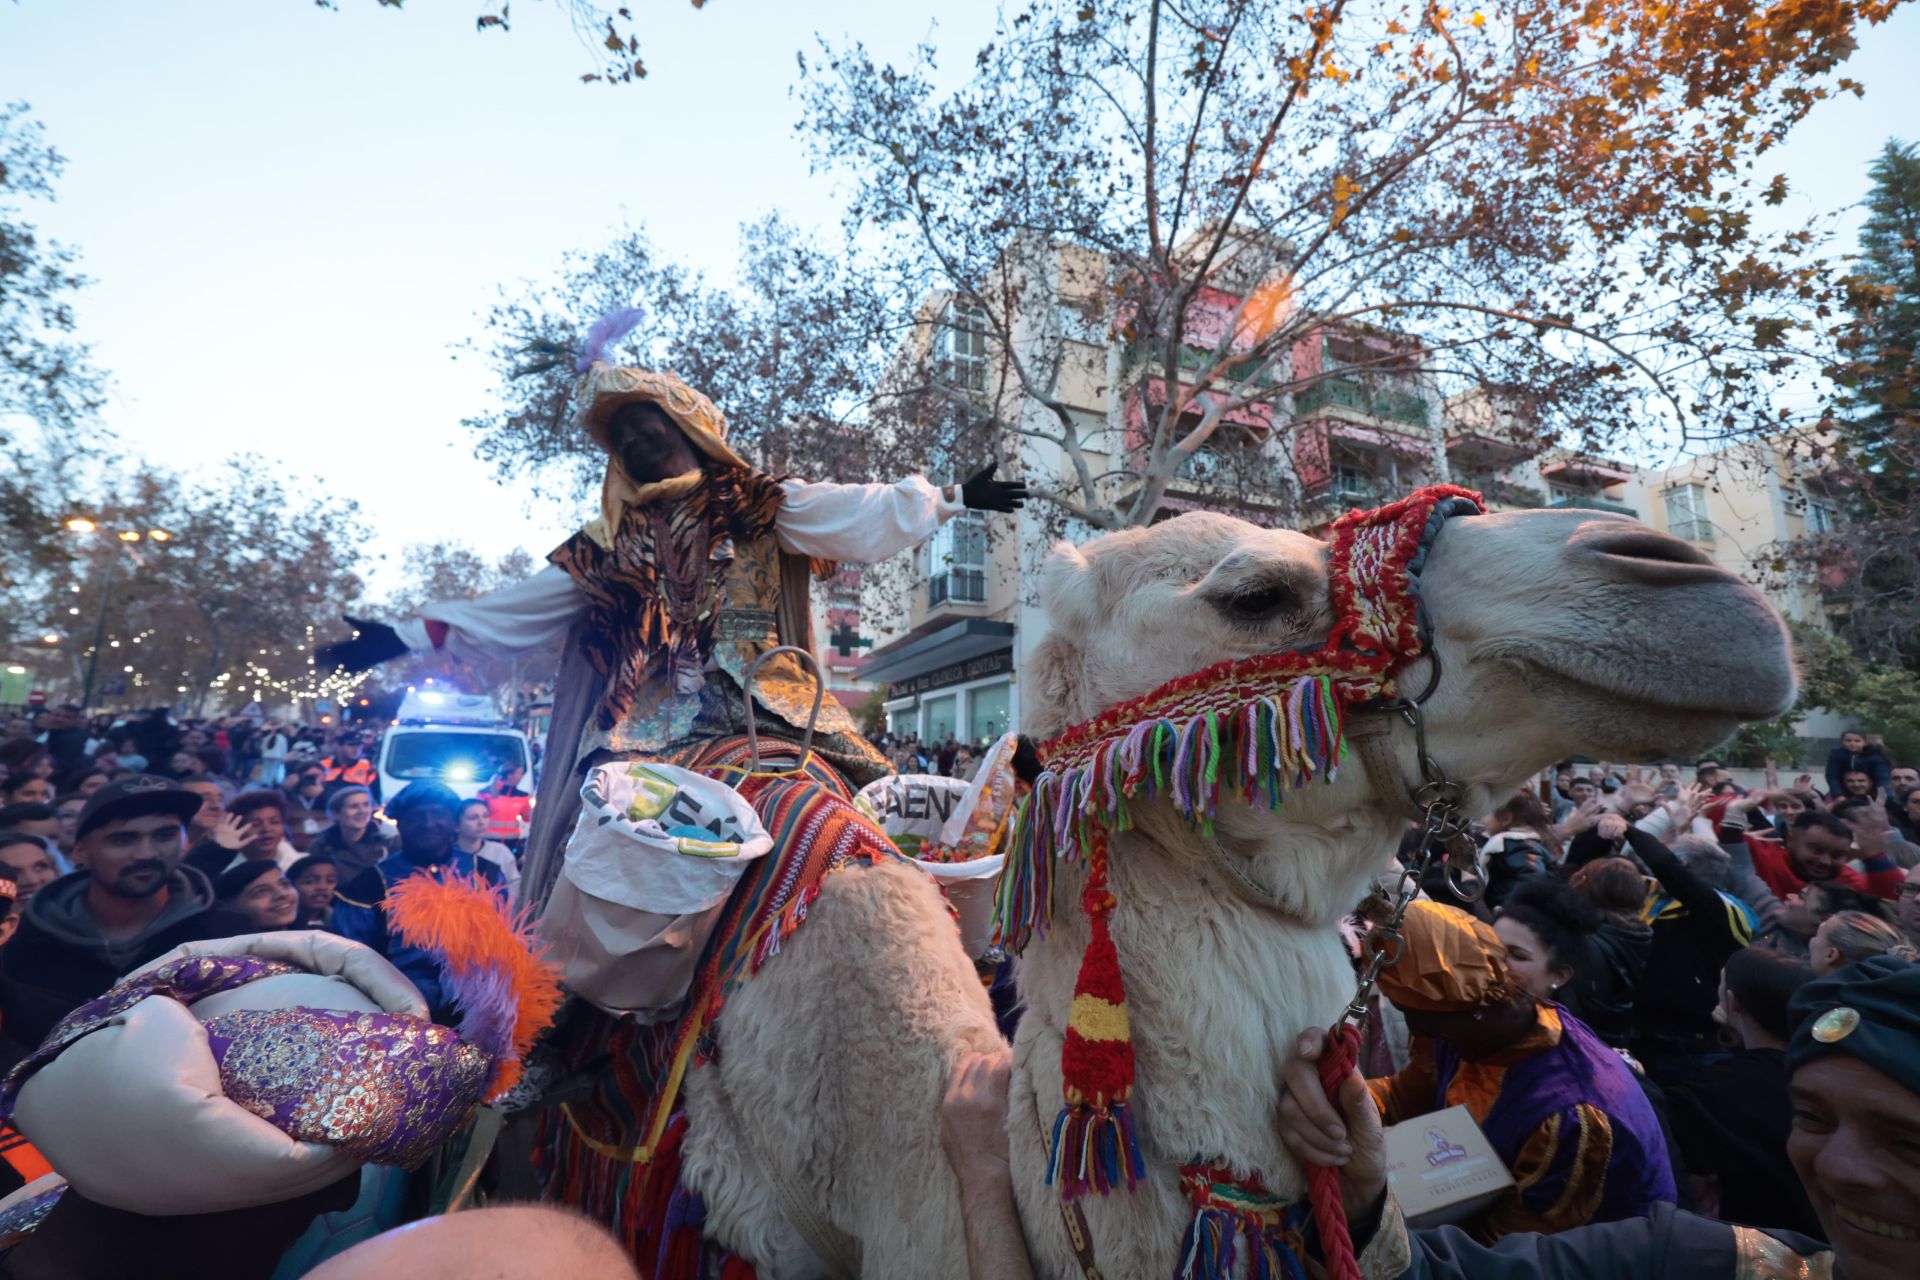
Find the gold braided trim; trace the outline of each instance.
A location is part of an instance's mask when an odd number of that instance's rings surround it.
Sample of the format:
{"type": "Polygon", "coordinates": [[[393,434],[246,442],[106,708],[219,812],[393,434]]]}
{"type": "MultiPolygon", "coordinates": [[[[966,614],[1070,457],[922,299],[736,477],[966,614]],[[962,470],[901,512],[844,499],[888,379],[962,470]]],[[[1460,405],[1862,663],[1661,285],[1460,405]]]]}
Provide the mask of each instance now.
{"type": "MultiPolygon", "coordinates": [[[[1362,1280],[1397,1280],[1411,1269],[1413,1260],[1411,1242],[1402,1211],[1390,1188],[1385,1195],[1379,1224],[1367,1245],[1355,1258],[1362,1280]]],[[[1328,1274],[1324,1264],[1317,1257],[1307,1256],[1302,1258],[1310,1275],[1316,1280],[1327,1280],[1328,1274]]]]}
{"type": "Polygon", "coordinates": [[[1834,1273],[1834,1255],[1829,1249],[1803,1256],[1781,1241],[1756,1229],[1744,1226],[1734,1226],[1735,1254],[1735,1280],[1832,1280],[1834,1273]]]}

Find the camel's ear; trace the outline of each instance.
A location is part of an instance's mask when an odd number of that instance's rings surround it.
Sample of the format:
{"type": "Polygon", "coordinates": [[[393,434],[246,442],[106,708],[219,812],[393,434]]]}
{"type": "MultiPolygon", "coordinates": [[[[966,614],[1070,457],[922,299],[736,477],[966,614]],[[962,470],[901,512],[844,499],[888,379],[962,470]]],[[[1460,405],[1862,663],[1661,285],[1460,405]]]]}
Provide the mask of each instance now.
{"type": "Polygon", "coordinates": [[[1099,615],[1098,577],[1077,546],[1063,541],[1055,544],[1042,569],[1041,594],[1046,603],[1050,633],[1027,655],[1020,674],[1028,689],[1022,694],[1022,731],[1040,738],[1051,737],[1084,716],[1082,681],[1084,656],[1074,638],[1090,633],[1099,615]]]}
{"type": "Polygon", "coordinates": [[[1098,624],[1100,612],[1099,579],[1092,565],[1076,545],[1061,540],[1054,545],[1042,567],[1040,590],[1053,634],[1082,635],[1098,624]]]}
{"type": "Polygon", "coordinates": [[[1051,738],[1085,716],[1081,709],[1083,698],[1081,685],[1083,654],[1056,630],[1042,640],[1027,656],[1020,672],[1025,686],[1021,700],[1021,731],[1037,739],[1051,738]]]}

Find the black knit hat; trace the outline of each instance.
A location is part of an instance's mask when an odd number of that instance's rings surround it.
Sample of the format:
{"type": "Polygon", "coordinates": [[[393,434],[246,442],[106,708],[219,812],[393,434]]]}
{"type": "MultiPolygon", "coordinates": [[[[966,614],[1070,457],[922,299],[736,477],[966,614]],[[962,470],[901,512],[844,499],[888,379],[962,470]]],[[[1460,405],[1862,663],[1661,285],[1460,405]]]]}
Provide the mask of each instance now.
{"type": "Polygon", "coordinates": [[[278,862],[271,857],[245,861],[223,872],[215,882],[216,898],[224,902],[236,899],[256,880],[265,875],[279,872],[278,862]]]}
{"type": "Polygon", "coordinates": [[[1838,1052],[1852,1055],[1909,1090],[1920,1094],[1920,965],[1891,955],[1878,955],[1853,963],[1803,987],[1789,1005],[1795,1028],[1786,1053],[1786,1064],[1790,1073],[1813,1059],[1838,1052]]]}
{"type": "Polygon", "coordinates": [[[454,791],[442,784],[431,781],[417,781],[409,784],[398,793],[386,807],[387,816],[397,821],[412,809],[429,805],[438,805],[447,809],[451,816],[458,817],[462,802],[454,791]]]}

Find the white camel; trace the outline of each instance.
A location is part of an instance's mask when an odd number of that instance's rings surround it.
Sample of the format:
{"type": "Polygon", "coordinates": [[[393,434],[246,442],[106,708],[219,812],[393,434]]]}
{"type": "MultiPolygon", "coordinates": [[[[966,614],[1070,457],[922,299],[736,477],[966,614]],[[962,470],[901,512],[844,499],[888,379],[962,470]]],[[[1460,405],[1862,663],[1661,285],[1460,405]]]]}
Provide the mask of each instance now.
{"type": "MultiPolygon", "coordinates": [[[[932,884],[914,870],[884,867],[831,876],[804,930],[725,1009],[718,1062],[691,1076],[686,1176],[708,1203],[708,1234],[752,1260],[767,1280],[835,1274],[780,1206],[803,1199],[814,1237],[836,1232],[855,1242],[861,1276],[964,1277],[966,1268],[957,1186],[939,1145],[938,1104],[950,1064],[998,1042],[987,1001],[932,884]]],[[[1204,1154],[1256,1172],[1271,1189],[1294,1196],[1305,1179],[1278,1142],[1279,1068],[1302,1030],[1330,1025],[1352,994],[1352,974],[1334,930],[1393,847],[1403,820],[1398,800],[1354,761],[1333,780],[1294,790],[1277,813],[1223,800],[1212,849],[1163,802],[1136,807],[1137,828],[1112,840],[1113,933],[1125,971],[1139,1075],[1132,1095],[1148,1176],[1135,1193],[1081,1199],[1100,1270],[1116,1280],[1171,1277],[1192,1206],[1178,1185],[1178,1164],[1204,1154]],[[1231,887],[1222,862],[1258,889],[1231,887]]],[[[1761,596],[1684,543],[1618,517],[1566,510],[1455,518],[1432,550],[1422,582],[1443,674],[1426,710],[1430,752],[1467,791],[1466,812],[1482,812],[1537,768],[1577,751],[1621,761],[1695,752],[1790,703],[1794,681],[1785,629],[1761,596]]],[[[1042,586],[1052,632],[1022,672],[1022,730],[1040,738],[1214,661],[1314,644],[1330,626],[1324,543],[1205,513],[1054,549],[1042,586]]],[[[1055,884],[1054,928],[1022,956],[1017,977],[1026,1009],[1015,1045],[1009,1136],[1020,1216],[1038,1275],[1068,1280],[1081,1275],[1045,1177],[1044,1128],[1061,1104],[1060,1048],[1088,926],[1075,908],[1082,873],[1063,866],[1055,884]]],[[[1417,778],[1409,729],[1392,742],[1405,780],[1417,778]]],[[[1425,684],[1424,657],[1401,675],[1405,688],[1425,684]]]]}

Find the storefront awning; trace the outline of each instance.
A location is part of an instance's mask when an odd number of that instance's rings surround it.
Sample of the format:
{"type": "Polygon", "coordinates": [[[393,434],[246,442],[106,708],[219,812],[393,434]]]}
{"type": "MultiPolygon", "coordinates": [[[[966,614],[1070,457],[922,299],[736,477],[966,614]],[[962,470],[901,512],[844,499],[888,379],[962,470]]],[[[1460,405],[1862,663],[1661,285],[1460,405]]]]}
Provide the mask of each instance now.
{"type": "Polygon", "coordinates": [[[1011,650],[1015,628],[1013,624],[983,619],[937,620],[872,651],[860,677],[867,682],[894,684],[991,654],[1011,650]]]}

